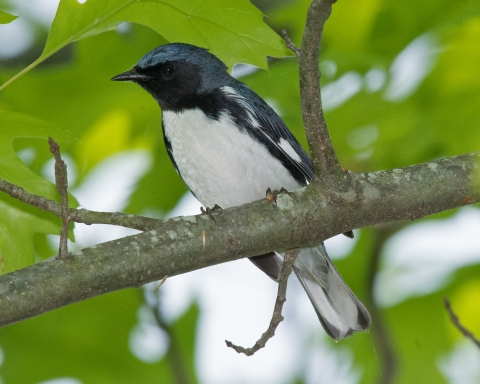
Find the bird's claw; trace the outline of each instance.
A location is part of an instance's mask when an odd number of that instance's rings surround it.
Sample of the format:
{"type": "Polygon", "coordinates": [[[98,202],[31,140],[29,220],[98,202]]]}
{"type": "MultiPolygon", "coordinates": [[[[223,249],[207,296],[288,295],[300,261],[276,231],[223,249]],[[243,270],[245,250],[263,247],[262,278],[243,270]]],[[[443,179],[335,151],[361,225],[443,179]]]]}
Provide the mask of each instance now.
{"type": "Polygon", "coordinates": [[[279,190],[273,190],[272,192],[271,188],[268,188],[266,192],[266,197],[269,202],[274,202],[276,205],[276,202],[278,194],[283,193],[288,193],[288,191],[284,188],[283,187],[279,190]]]}
{"type": "Polygon", "coordinates": [[[208,217],[216,223],[215,219],[213,216],[213,212],[215,211],[219,211],[223,212],[223,209],[217,204],[215,204],[212,208],[206,207],[207,208],[201,207],[200,208],[202,214],[208,215],[208,217]]]}

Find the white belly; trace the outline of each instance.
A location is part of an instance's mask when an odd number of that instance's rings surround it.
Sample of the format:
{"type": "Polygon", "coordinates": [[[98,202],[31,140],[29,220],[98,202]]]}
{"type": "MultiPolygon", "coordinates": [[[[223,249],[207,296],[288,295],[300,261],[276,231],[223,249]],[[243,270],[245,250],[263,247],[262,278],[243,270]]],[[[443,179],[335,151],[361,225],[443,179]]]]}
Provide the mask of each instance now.
{"type": "Polygon", "coordinates": [[[199,108],[178,113],[167,111],[163,112],[164,132],[171,144],[173,155],[180,174],[189,188],[205,206],[211,207],[217,204],[224,208],[243,204],[264,198],[267,188],[276,189],[284,188],[290,191],[300,187],[299,182],[292,178],[281,162],[273,158],[264,146],[238,130],[227,114],[223,114],[218,121],[207,118],[199,108]]]}

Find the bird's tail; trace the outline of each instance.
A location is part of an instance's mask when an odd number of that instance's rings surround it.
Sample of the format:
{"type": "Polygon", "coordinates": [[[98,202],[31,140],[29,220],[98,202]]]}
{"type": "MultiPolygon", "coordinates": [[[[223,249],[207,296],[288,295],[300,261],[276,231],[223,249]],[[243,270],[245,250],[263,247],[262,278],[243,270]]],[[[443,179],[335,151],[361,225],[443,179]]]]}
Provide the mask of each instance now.
{"type": "Polygon", "coordinates": [[[328,335],[337,340],[348,336],[357,331],[366,331],[370,326],[371,321],[369,313],[364,306],[346,284],[329,258],[325,248],[323,244],[319,246],[300,250],[294,265],[294,270],[297,276],[309,297],[324,328],[328,335]]]}

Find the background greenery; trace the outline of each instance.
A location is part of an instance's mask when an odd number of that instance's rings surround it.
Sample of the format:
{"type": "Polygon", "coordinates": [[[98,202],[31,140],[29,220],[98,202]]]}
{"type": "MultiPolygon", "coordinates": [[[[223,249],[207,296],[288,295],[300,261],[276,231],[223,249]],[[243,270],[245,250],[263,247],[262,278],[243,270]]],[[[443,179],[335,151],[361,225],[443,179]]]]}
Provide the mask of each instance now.
{"type": "MultiPolygon", "coordinates": [[[[50,135],[58,141],[76,173],[70,189],[80,188],[95,168],[116,154],[134,149],[148,154],[152,162],[134,187],[123,211],[160,217],[173,209],[187,189],[173,170],[163,146],[158,105],[140,87],[111,83],[109,78],[131,67],[147,51],[168,41],[180,41],[207,46],[231,67],[242,62],[266,69],[269,55],[268,70],[259,70],[242,79],[279,110],[284,120],[304,145],[300,110],[297,69],[294,58],[279,59],[289,54],[279,37],[262,22],[262,13],[245,1],[179,1],[145,2],[88,0],[84,5],[72,0],[62,1],[47,39],[48,29],[12,1],[0,0],[2,10],[21,16],[15,20],[6,13],[0,13],[0,23],[27,22],[35,37],[26,51],[0,61],[0,84],[33,62],[40,64],[0,92],[0,176],[34,193],[57,199],[53,185],[45,177],[45,166],[50,160],[46,139],[50,135]],[[133,22],[116,31],[115,26],[122,21],[133,22]]],[[[332,139],[342,165],[356,172],[400,167],[477,150],[480,142],[480,4],[478,0],[446,1],[339,0],[325,28],[321,56],[323,96],[332,139]]],[[[138,290],[126,290],[83,302],[0,330],[0,346],[4,354],[0,372],[4,383],[34,383],[58,377],[72,377],[86,383],[180,383],[197,381],[198,366],[196,325],[203,308],[195,304],[174,320],[164,320],[152,295],[138,290]],[[150,313],[147,323],[164,330],[165,354],[154,362],[143,361],[131,353],[129,340],[141,313],[150,313]]],[[[449,323],[441,298],[449,297],[463,324],[480,336],[480,262],[452,270],[434,291],[407,297],[384,309],[376,296],[389,240],[411,223],[398,225],[361,229],[351,256],[336,262],[344,277],[372,311],[375,324],[370,334],[357,335],[336,345],[321,338],[319,343],[350,349],[357,374],[353,382],[370,383],[387,379],[384,372],[392,372],[394,383],[436,383],[449,382],[439,362],[463,343],[459,334],[449,323]],[[397,369],[385,368],[385,361],[397,369]]],[[[0,194],[0,264],[4,274],[56,253],[46,235],[59,233],[59,221],[52,216],[20,204],[0,194]]],[[[309,1],[263,1],[256,3],[266,14],[265,22],[275,30],[286,28],[298,46],[309,1]]],[[[284,382],[321,382],[310,377],[305,364],[296,364],[284,382]]],[[[422,221],[446,221],[456,212],[446,212],[422,221]]],[[[0,24],[0,45],[10,44],[2,37],[0,24]]]]}

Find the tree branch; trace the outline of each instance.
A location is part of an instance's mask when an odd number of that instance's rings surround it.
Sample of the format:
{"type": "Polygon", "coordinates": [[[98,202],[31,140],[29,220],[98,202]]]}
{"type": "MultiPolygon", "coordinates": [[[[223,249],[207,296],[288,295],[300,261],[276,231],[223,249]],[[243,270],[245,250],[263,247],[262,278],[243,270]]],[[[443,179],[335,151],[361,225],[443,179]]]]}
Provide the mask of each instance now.
{"type": "Polygon", "coordinates": [[[464,336],[469,339],[479,348],[480,348],[480,340],[477,339],[473,333],[472,333],[461,324],[459,319],[454,312],[448,299],[444,297],[444,304],[449,314],[451,320],[454,325],[462,334],[464,336]]]}
{"type": "Polygon", "coordinates": [[[284,40],[286,45],[297,57],[298,58],[300,54],[300,50],[293,42],[290,38],[286,30],[284,28],[281,32],[281,34],[284,40]]]}
{"type": "Polygon", "coordinates": [[[250,357],[262,348],[264,348],[269,339],[273,337],[278,326],[284,319],[282,312],[283,306],[286,300],[286,292],[288,279],[292,271],[293,265],[298,254],[299,249],[293,249],[286,252],[284,258],[278,281],[279,284],[277,296],[271,320],[268,329],[256,342],[253,347],[246,348],[236,345],[231,342],[226,340],[227,347],[231,347],[238,353],[242,353],[250,357]]]}
{"type": "MultiPolygon", "coordinates": [[[[148,224],[155,224],[150,231],[101,244],[75,252],[66,260],[53,258],[0,277],[0,326],[11,324],[72,303],[105,293],[129,287],[138,287],[146,283],[224,262],[277,250],[296,248],[317,244],[327,238],[360,227],[393,221],[418,219],[427,215],[479,201],[480,191],[472,185],[478,171],[479,152],[393,170],[358,174],[350,173],[350,187],[347,191],[330,193],[327,197],[314,183],[291,194],[278,194],[277,205],[269,204],[266,199],[243,206],[224,210],[223,214],[216,217],[216,224],[204,215],[177,218],[161,221],[149,219],[148,224]]],[[[82,210],[71,210],[71,220],[82,210]]],[[[115,214],[100,213],[102,217],[109,215],[114,218],[115,214]]],[[[27,201],[30,196],[20,193],[27,201]]]]}
{"type": "Polygon", "coordinates": [[[67,167],[60,154],[60,147],[53,139],[49,137],[48,142],[49,142],[50,150],[54,156],[55,162],[54,171],[55,169],[55,181],[57,190],[61,197],[62,226],[60,235],[59,248],[59,257],[64,258],[68,257],[68,249],[67,242],[68,238],[69,220],[68,191],[67,193],[68,185],[67,167]]]}
{"type": "Polygon", "coordinates": [[[324,116],[320,91],[320,80],[319,59],[320,43],[322,38],[324,25],[332,11],[332,5],[337,0],[313,0],[309,7],[300,51],[298,55],[301,104],[304,124],[309,148],[314,164],[316,181],[325,186],[327,185],[331,188],[344,179],[343,171],[338,162],[330,137],[324,116]]]}
{"type": "MultiPolygon", "coordinates": [[[[143,231],[154,228],[157,224],[158,220],[141,216],[116,212],[97,212],[84,209],[79,209],[69,208],[68,215],[71,221],[88,225],[95,224],[103,224],[116,225],[143,231]]],[[[61,205],[54,201],[41,196],[35,195],[28,192],[24,189],[8,182],[0,178],[0,190],[21,201],[27,204],[49,212],[60,218],[63,218],[63,209],[61,205]]]]}

